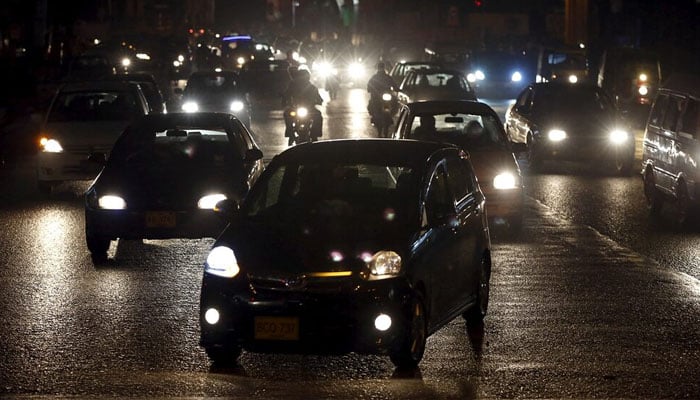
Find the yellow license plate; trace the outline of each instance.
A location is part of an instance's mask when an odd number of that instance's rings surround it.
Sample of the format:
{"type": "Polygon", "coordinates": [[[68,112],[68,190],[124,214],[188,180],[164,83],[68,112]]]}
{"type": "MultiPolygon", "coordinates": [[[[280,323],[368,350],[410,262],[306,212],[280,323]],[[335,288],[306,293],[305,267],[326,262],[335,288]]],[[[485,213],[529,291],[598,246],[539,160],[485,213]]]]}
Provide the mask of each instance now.
{"type": "Polygon", "coordinates": [[[254,338],[257,340],[287,340],[292,341],[299,340],[299,321],[297,317],[255,317],[254,322],[254,338]]]}
{"type": "Polygon", "coordinates": [[[145,219],[146,227],[151,228],[172,228],[176,227],[176,216],[175,212],[159,211],[146,212],[145,219]]]}

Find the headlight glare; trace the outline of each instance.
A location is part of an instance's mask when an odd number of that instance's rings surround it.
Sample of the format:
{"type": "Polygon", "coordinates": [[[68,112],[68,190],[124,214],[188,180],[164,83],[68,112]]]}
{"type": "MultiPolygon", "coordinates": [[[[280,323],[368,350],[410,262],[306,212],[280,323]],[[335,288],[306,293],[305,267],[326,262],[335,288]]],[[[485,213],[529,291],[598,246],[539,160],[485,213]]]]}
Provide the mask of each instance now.
{"type": "Polygon", "coordinates": [[[52,153],[58,153],[63,152],[63,149],[59,141],[55,139],[52,139],[44,137],[40,139],[40,144],[42,148],[42,151],[52,153]]]}
{"type": "Polygon", "coordinates": [[[298,109],[297,107],[296,113],[300,118],[304,118],[308,116],[308,109],[304,107],[299,107],[298,109]]]}
{"type": "Polygon", "coordinates": [[[495,176],[493,183],[495,189],[503,190],[504,189],[512,189],[516,188],[517,181],[514,174],[510,172],[502,172],[495,176]]]}
{"type": "Polygon", "coordinates": [[[244,57],[240,56],[241,57],[238,57],[236,61],[237,61],[237,64],[242,65],[246,62],[246,59],[244,57]]]}
{"type": "Polygon", "coordinates": [[[649,86],[643,85],[638,88],[638,92],[640,95],[645,96],[649,94],[649,90],[648,87],[649,86]]]}
{"type": "Polygon", "coordinates": [[[611,132],[609,137],[611,141],[615,144],[621,144],[626,142],[629,138],[629,133],[626,131],[620,129],[616,129],[611,132]]]}
{"type": "Polygon", "coordinates": [[[569,82],[573,84],[578,82],[578,78],[577,76],[572,74],[573,75],[569,75],[568,80],[569,82]]]}
{"type": "Polygon", "coordinates": [[[522,79],[522,74],[518,71],[517,71],[513,73],[511,77],[511,81],[516,82],[520,82],[522,79]]]}
{"type": "Polygon", "coordinates": [[[242,101],[236,100],[237,101],[233,101],[230,105],[230,110],[233,112],[238,112],[243,110],[244,108],[244,104],[242,101]]]}
{"type": "Polygon", "coordinates": [[[392,98],[391,94],[389,93],[383,93],[382,96],[382,100],[386,101],[390,101],[392,98]]]}
{"type": "Polygon", "coordinates": [[[209,209],[213,210],[217,203],[227,198],[227,196],[223,194],[218,193],[216,194],[212,194],[204,196],[200,198],[197,205],[199,209],[209,209]]]}
{"type": "Polygon", "coordinates": [[[207,257],[205,264],[205,272],[214,275],[226,278],[234,278],[240,271],[237,260],[232,249],[225,246],[217,246],[212,249],[207,257]]]}
{"type": "Polygon", "coordinates": [[[553,129],[548,132],[548,139],[551,141],[555,142],[559,142],[565,139],[566,139],[567,135],[565,131],[558,129],[553,129]]]}
{"type": "Polygon", "coordinates": [[[122,197],[114,195],[105,195],[98,198],[98,204],[99,208],[103,209],[112,210],[120,210],[126,208],[126,202],[122,197]]]}
{"type": "Polygon", "coordinates": [[[121,65],[124,67],[129,67],[131,63],[131,60],[128,58],[123,58],[121,61],[121,65]]]}
{"type": "Polygon", "coordinates": [[[192,113],[200,111],[197,103],[193,101],[186,101],[182,106],[182,110],[188,113],[192,113]]]}

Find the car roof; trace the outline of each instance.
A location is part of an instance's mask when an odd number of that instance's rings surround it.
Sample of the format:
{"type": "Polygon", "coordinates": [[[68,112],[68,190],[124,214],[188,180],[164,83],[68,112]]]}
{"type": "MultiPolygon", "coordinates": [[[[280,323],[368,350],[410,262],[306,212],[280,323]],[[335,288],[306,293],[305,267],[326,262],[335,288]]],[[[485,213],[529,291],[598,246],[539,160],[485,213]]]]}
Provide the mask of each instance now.
{"type": "Polygon", "coordinates": [[[231,114],[226,113],[212,112],[184,113],[179,113],[157,114],[150,114],[142,116],[133,122],[131,126],[153,126],[157,127],[162,126],[185,125],[189,127],[218,127],[227,126],[237,118],[231,114]]]}
{"type": "Polygon", "coordinates": [[[440,112],[453,112],[456,110],[476,114],[492,114],[496,115],[495,111],[488,105],[479,101],[469,100],[427,100],[425,101],[417,101],[406,105],[413,114],[431,113],[440,112]]]}
{"type": "Polygon", "coordinates": [[[435,153],[444,149],[459,151],[458,147],[449,144],[424,141],[369,138],[364,139],[352,139],[328,140],[298,145],[290,148],[276,156],[273,160],[277,162],[286,163],[299,160],[303,163],[312,160],[323,162],[340,162],[344,159],[374,161],[379,161],[394,164],[422,165],[435,153]]]}
{"type": "Polygon", "coordinates": [[[59,92],[88,91],[98,91],[102,90],[115,91],[120,91],[131,90],[139,86],[133,82],[117,80],[98,80],[96,81],[92,81],[72,82],[63,84],[59,89],[59,92]]]}
{"type": "Polygon", "coordinates": [[[675,92],[684,93],[696,98],[700,99],[700,76],[687,74],[676,73],[670,76],[662,85],[661,89],[675,92]]]}

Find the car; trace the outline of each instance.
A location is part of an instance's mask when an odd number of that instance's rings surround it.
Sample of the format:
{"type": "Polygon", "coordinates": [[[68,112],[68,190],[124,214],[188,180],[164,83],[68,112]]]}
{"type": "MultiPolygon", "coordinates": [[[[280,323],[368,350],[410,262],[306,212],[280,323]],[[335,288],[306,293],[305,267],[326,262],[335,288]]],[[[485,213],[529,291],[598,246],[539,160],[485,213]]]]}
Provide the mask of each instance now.
{"type": "Polygon", "coordinates": [[[85,194],[85,229],[87,246],[95,262],[105,261],[111,241],[118,239],[159,239],[216,237],[224,227],[223,221],[212,210],[217,201],[227,198],[241,199],[261,174],[263,168],[262,155],[251,134],[233,115],[221,113],[173,113],[147,115],[135,121],[126,128],[115,144],[107,160],[105,154],[92,156],[104,168],[85,194]]]}
{"type": "Polygon", "coordinates": [[[665,202],[675,205],[676,212],[673,218],[682,226],[693,219],[688,216],[694,217],[700,204],[698,185],[700,181],[700,169],[697,164],[700,151],[700,77],[696,75],[681,74],[677,73],[670,76],[656,94],[646,126],[644,135],[641,172],[644,184],[644,192],[650,213],[658,216],[665,202]]]}
{"type": "Polygon", "coordinates": [[[534,68],[528,57],[520,53],[501,51],[476,51],[471,54],[467,78],[479,98],[491,98],[498,99],[507,98],[512,99],[529,83],[534,80],[534,68]]]}
{"type": "Polygon", "coordinates": [[[200,343],[215,366],[233,363],[242,351],[316,354],[352,352],[387,355],[398,368],[413,368],[421,361],[428,336],[461,315],[469,326],[481,326],[488,307],[491,266],[490,234],[485,212],[485,197],[480,190],[467,154],[455,146],[439,143],[386,139],[350,139],[315,142],[294,146],[275,156],[239,208],[233,200],[223,201],[219,209],[231,222],[219,237],[206,257],[200,299],[200,343]]]}
{"type": "Polygon", "coordinates": [[[436,100],[411,103],[403,106],[399,112],[398,121],[394,138],[403,139],[429,140],[454,144],[468,152],[481,188],[487,199],[487,213],[491,226],[505,225],[513,232],[518,232],[522,225],[524,209],[524,182],[514,153],[525,151],[525,146],[510,142],[503,128],[501,120],[492,108],[481,102],[461,100],[436,100]],[[433,121],[432,129],[421,125],[422,121],[433,121]]]}
{"type": "Polygon", "coordinates": [[[624,175],[629,175],[633,168],[635,153],[635,138],[628,124],[624,119],[607,92],[593,84],[587,83],[572,83],[561,81],[542,83],[532,83],[518,95],[514,104],[510,105],[506,111],[505,124],[506,131],[512,141],[527,144],[527,154],[530,171],[537,171],[546,160],[577,161],[594,165],[602,161],[604,166],[610,165],[615,172],[624,175]]]}
{"type": "Polygon", "coordinates": [[[258,41],[249,35],[228,35],[221,37],[221,51],[222,63],[225,69],[235,70],[241,68],[247,63],[253,60],[274,59],[274,54],[269,44],[258,41]]]}
{"type": "Polygon", "coordinates": [[[148,73],[138,73],[119,74],[115,74],[109,77],[108,79],[137,83],[140,87],[147,100],[149,108],[149,113],[167,113],[166,101],[158,83],[153,75],[148,73]]]}
{"type": "Polygon", "coordinates": [[[405,104],[418,101],[429,100],[477,100],[476,96],[465,76],[457,70],[445,69],[417,69],[409,72],[400,84],[397,96],[399,102],[405,104]]]}
{"type": "Polygon", "coordinates": [[[250,129],[251,115],[250,104],[248,96],[248,88],[244,86],[237,71],[227,70],[219,70],[217,71],[197,71],[188,78],[182,97],[181,109],[185,112],[226,112],[234,115],[250,129]]]}
{"type": "Polygon", "coordinates": [[[53,187],[65,181],[93,180],[100,170],[92,163],[88,162],[88,157],[95,152],[107,153],[123,130],[133,119],[149,113],[148,103],[139,85],[134,83],[113,81],[95,81],[91,82],[63,84],[57,91],[45,116],[40,135],[40,147],[37,157],[37,185],[41,193],[50,194],[53,187]]]}
{"type": "Polygon", "coordinates": [[[398,84],[400,84],[408,73],[409,71],[417,69],[442,69],[443,65],[437,61],[408,61],[402,60],[393,65],[389,73],[392,78],[398,84]]]}
{"type": "Polygon", "coordinates": [[[542,45],[539,49],[535,82],[548,82],[557,80],[564,81],[571,83],[583,82],[589,80],[589,64],[586,47],[581,47],[558,45],[542,45]]]}
{"type": "Polygon", "coordinates": [[[267,102],[270,106],[280,108],[283,102],[280,100],[283,93],[291,81],[290,72],[291,64],[286,60],[258,60],[256,59],[245,64],[240,72],[240,76],[243,81],[247,82],[253,102],[267,102]]]}

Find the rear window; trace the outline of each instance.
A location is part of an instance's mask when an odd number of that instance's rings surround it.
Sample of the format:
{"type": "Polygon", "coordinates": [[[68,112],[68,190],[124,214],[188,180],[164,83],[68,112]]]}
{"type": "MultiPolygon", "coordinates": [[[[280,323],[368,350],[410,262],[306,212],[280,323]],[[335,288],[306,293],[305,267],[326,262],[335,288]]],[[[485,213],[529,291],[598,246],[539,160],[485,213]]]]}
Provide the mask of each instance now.
{"type": "Polygon", "coordinates": [[[90,92],[68,92],[59,94],[54,103],[49,113],[48,122],[96,121],[108,121],[112,120],[121,121],[128,121],[144,113],[138,105],[136,97],[132,92],[124,91],[92,91],[90,92]]]}

